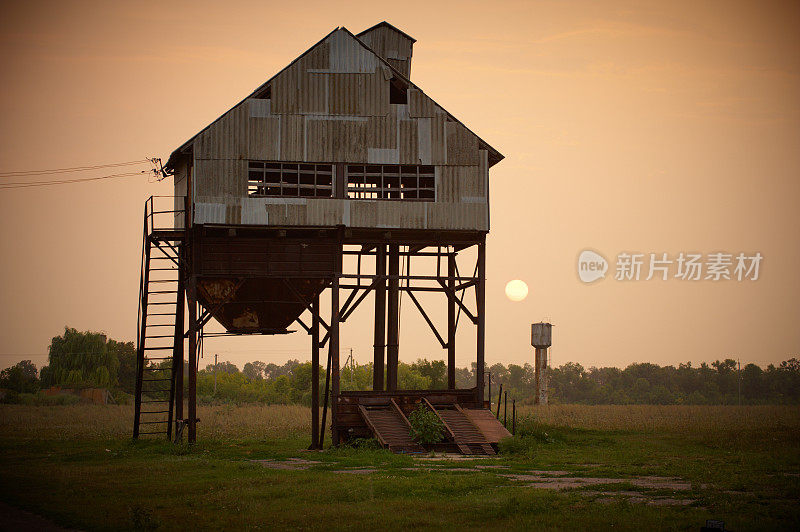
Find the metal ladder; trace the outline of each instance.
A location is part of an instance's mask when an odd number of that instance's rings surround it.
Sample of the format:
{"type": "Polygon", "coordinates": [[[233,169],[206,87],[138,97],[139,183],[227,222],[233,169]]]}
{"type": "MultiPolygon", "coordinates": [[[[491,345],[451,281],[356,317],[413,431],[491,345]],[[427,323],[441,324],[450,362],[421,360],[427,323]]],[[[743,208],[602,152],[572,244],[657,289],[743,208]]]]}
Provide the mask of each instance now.
{"type": "MultiPolygon", "coordinates": [[[[176,401],[176,387],[182,387],[178,365],[183,363],[184,292],[183,231],[171,229],[162,230],[154,228],[153,220],[156,215],[179,211],[154,211],[152,197],[145,203],[145,213],[137,333],[135,404],[133,435],[134,440],[142,435],[162,435],[171,440],[176,401]]],[[[178,391],[177,400],[182,401],[182,393],[178,391]]]]}

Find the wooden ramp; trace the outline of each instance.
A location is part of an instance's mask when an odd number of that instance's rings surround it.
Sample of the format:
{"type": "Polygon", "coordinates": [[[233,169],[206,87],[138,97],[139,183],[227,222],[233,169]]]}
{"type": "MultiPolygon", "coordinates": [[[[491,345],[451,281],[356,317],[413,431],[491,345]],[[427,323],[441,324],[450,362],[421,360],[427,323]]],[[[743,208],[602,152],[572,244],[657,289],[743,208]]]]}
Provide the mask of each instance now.
{"type": "Polygon", "coordinates": [[[425,449],[410,437],[410,424],[398,405],[392,400],[389,404],[372,406],[359,405],[359,411],[365,422],[381,445],[396,453],[426,453],[425,449]]]}
{"type": "Polygon", "coordinates": [[[480,429],[478,425],[472,421],[471,417],[457,404],[439,405],[435,406],[425,400],[426,404],[439,416],[451,438],[463,454],[476,454],[495,455],[496,453],[489,440],[480,429]]]}

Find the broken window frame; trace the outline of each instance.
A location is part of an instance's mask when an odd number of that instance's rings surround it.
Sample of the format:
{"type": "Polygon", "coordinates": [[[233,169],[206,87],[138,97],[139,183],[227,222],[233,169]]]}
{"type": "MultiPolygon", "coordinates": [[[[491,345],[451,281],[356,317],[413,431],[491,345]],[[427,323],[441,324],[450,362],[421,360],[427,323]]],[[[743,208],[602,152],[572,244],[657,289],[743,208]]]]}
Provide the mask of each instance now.
{"type": "Polygon", "coordinates": [[[435,183],[435,167],[431,165],[378,164],[347,164],[345,168],[346,188],[346,198],[356,200],[382,200],[427,201],[432,202],[436,200],[435,183]]]}
{"type": "Polygon", "coordinates": [[[333,198],[336,172],[335,164],[328,163],[284,162],[251,160],[248,163],[248,197],[278,197],[315,198],[333,198]]]}

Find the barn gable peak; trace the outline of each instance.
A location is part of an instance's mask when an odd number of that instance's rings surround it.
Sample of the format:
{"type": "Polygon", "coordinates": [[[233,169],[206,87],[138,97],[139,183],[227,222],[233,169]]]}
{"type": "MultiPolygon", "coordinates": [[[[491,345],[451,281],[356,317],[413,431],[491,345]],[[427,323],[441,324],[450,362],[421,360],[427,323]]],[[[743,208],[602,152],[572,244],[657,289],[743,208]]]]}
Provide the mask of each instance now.
{"type": "Polygon", "coordinates": [[[410,77],[413,44],[417,40],[387,22],[383,21],[359,33],[355,36],[369,47],[378,55],[385,60],[406,77],[410,77]]]}

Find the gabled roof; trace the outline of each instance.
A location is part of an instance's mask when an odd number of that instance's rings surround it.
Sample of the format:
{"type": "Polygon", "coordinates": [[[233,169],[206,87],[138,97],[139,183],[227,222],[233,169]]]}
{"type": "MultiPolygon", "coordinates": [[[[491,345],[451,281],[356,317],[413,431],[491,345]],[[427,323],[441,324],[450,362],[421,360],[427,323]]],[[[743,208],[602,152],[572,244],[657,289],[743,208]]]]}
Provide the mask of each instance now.
{"type": "MultiPolygon", "coordinates": [[[[250,98],[262,92],[273,80],[300,60],[321,44],[337,31],[342,31],[353,38],[356,42],[370,52],[386,67],[396,76],[423,94],[426,94],[421,89],[362,41],[345,27],[337,27],[278,72],[240,101],[172,152],[164,169],[174,169],[175,159],[185,153],[199,135],[208,129],[228,112],[242,104],[250,98]]],[[[480,149],[486,149],[489,153],[489,167],[504,159],[503,155],[446,110],[434,100],[428,96],[434,103],[445,112],[448,118],[460,124],[478,139],[480,149]]],[[[400,31],[389,23],[384,21],[361,33],[365,33],[373,28],[384,25],[400,31]]],[[[406,33],[400,32],[410,38],[406,33]]]]}
{"type": "Polygon", "coordinates": [[[406,33],[386,21],[383,21],[363,31],[356,35],[356,37],[360,37],[365,34],[371,31],[380,27],[387,27],[399,33],[407,38],[412,41],[413,44],[417,40],[406,33]]]}

